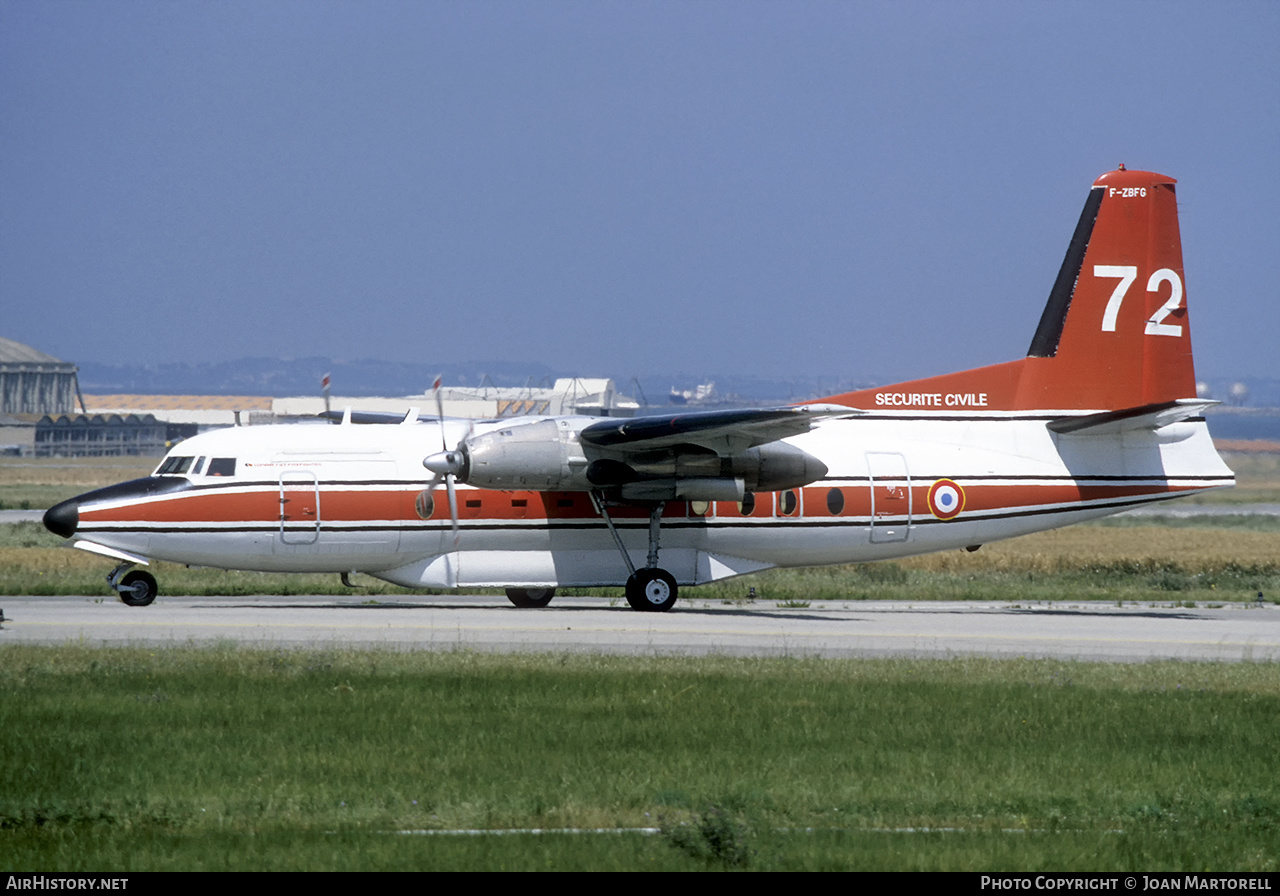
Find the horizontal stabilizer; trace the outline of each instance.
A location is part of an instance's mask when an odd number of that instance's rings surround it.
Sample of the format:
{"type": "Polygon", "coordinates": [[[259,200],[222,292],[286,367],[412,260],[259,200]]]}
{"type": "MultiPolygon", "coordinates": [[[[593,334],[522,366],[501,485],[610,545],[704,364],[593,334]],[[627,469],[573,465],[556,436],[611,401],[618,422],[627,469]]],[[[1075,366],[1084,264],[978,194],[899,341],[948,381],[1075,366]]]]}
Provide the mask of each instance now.
{"type": "Polygon", "coordinates": [[[1080,416],[1065,417],[1050,421],[1047,425],[1050,430],[1060,434],[1076,434],[1097,435],[1144,429],[1157,429],[1193,417],[1219,402],[1211,400],[1193,399],[1179,399],[1120,410],[1080,416]]]}

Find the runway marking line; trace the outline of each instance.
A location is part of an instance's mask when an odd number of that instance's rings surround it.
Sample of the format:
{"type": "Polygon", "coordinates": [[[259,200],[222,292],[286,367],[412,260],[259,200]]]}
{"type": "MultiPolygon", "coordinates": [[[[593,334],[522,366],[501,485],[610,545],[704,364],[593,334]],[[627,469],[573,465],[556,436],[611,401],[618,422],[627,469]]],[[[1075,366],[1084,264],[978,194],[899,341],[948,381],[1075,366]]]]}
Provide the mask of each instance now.
{"type": "MultiPolygon", "coordinates": [[[[768,636],[814,639],[880,639],[936,640],[959,646],[975,641],[1065,644],[1128,644],[1239,647],[1246,648],[1280,648],[1280,641],[1243,641],[1216,639],[1122,638],[1027,635],[958,635],[954,633],[854,632],[831,631],[827,632],[730,628],[710,629],[667,628],[661,630],[587,626],[562,627],[495,626],[467,626],[465,631],[492,633],[521,633],[566,634],[577,632],[592,634],[684,635],[694,637],[731,636],[735,637],[768,636]]],[[[44,621],[21,623],[21,627],[86,628],[122,628],[129,627],[160,628],[177,627],[203,629],[224,628],[240,630],[270,628],[290,630],[351,631],[385,631],[391,629],[459,634],[458,625],[404,624],[345,624],[264,622],[129,622],[108,620],[96,623],[44,621]]],[[[9,630],[18,631],[15,619],[5,619],[9,630]]]]}

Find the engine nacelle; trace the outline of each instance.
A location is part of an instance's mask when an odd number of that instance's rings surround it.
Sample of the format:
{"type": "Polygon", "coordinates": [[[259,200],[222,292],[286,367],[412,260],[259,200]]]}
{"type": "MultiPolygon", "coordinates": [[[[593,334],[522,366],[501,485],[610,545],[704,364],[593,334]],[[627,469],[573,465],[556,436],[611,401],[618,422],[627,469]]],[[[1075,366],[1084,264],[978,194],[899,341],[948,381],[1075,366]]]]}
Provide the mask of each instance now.
{"type": "Polygon", "coordinates": [[[817,458],[800,449],[780,441],[754,447],[727,458],[691,445],[645,452],[630,452],[582,445],[578,434],[592,419],[552,418],[473,435],[464,441],[456,468],[460,480],[476,487],[501,490],[576,491],[619,488],[624,497],[634,500],[656,500],[676,498],[738,500],[744,491],[775,491],[798,487],[825,477],[828,468],[817,458]]]}
{"type": "Polygon", "coordinates": [[[746,489],[752,491],[778,491],[799,487],[822,478],[828,473],[828,467],[817,458],[794,446],[778,441],[749,449],[726,460],[729,476],[743,478],[746,489]]]}
{"type": "Polygon", "coordinates": [[[581,491],[593,488],[586,476],[587,462],[577,437],[577,429],[571,426],[569,420],[553,418],[476,435],[465,440],[464,449],[467,459],[467,469],[461,480],[477,487],[502,490],[581,491]]]}

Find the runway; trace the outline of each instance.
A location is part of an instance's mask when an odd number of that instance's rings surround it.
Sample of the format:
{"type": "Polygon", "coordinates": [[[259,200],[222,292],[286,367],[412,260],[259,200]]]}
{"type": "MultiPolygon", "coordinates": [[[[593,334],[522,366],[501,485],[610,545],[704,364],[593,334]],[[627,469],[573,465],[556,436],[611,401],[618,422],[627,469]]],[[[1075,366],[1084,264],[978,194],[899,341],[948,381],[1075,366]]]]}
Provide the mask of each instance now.
{"type": "Polygon", "coordinates": [[[314,647],[355,646],[406,649],[666,655],[729,655],[817,657],[1046,657],[1075,660],[1137,662],[1164,659],[1207,661],[1280,661],[1280,606],[1233,603],[1216,607],[1181,608],[1171,602],[1124,605],[1084,602],[1026,604],[986,603],[814,602],[808,607],[782,607],[766,601],[736,604],[686,599],[666,614],[636,613],[619,600],[560,597],[547,609],[520,611],[500,597],[452,595],[441,597],[336,598],[331,596],[162,597],[149,608],[130,608],[109,597],[0,597],[0,645],[20,643],[148,644],[153,645],[232,643],[256,646],[314,647]]]}

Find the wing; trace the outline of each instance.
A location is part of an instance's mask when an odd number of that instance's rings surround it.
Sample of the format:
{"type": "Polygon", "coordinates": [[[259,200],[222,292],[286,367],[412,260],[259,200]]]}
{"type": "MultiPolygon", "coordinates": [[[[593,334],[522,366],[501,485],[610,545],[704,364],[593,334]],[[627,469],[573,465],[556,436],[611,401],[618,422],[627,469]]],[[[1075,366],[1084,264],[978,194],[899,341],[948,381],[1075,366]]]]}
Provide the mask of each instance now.
{"type": "Polygon", "coordinates": [[[335,423],[346,423],[375,425],[408,424],[434,422],[440,419],[434,415],[419,414],[417,407],[407,409],[406,413],[400,413],[373,411],[353,411],[349,408],[342,411],[326,411],[318,413],[316,417],[335,423]]]}
{"type": "Polygon", "coordinates": [[[725,457],[736,455],[750,448],[809,431],[817,420],[839,416],[848,417],[862,412],[840,406],[809,405],[769,409],[733,409],[668,416],[603,420],[588,426],[579,434],[583,444],[621,454],[695,446],[725,457]]]}

